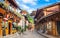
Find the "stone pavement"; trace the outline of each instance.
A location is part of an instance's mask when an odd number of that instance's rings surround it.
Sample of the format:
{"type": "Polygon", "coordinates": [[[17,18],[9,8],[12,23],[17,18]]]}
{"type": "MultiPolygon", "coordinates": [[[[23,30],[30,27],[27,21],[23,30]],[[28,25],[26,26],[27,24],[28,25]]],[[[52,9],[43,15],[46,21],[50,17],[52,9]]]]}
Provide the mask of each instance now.
{"type": "Polygon", "coordinates": [[[13,34],[4,36],[0,36],[0,38],[16,38],[21,36],[17,33],[13,34]]]}
{"type": "Polygon", "coordinates": [[[36,32],[39,33],[39,34],[48,38],[60,38],[60,37],[56,37],[49,35],[42,33],[39,31],[36,32]]]}
{"type": "Polygon", "coordinates": [[[31,32],[32,31],[28,31],[21,35],[21,38],[46,38],[40,35],[36,32],[35,31],[31,32]]]}
{"type": "Polygon", "coordinates": [[[40,35],[36,32],[32,31],[34,32],[28,31],[27,31],[22,34],[21,35],[17,33],[11,35],[3,36],[5,37],[0,37],[1,38],[47,38],[45,37],[40,35]]]}

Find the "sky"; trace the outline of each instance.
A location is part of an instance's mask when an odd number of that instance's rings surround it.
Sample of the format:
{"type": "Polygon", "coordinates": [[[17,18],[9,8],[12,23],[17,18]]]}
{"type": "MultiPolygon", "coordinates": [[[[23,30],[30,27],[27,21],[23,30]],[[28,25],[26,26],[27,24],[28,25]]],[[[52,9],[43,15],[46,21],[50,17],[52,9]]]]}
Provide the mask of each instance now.
{"type": "Polygon", "coordinates": [[[49,5],[53,4],[57,2],[60,2],[60,0],[15,0],[18,5],[21,9],[26,10],[30,13],[32,13],[33,10],[35,10],[39,9],[43,7],[45,7],[49,5]]]}

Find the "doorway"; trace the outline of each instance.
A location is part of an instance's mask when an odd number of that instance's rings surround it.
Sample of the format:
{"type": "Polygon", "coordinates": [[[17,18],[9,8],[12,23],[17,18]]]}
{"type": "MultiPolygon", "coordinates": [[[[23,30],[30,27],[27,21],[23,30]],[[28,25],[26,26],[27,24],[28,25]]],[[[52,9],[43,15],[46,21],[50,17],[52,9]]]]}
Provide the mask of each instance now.
{"type": "Polygon", "coordinates": [[[9,21],[9,34],[11,34],[12,26],[12,25],[9,21]]]}
{"type": "Polygon", "coordinates": [[[57,21],[57,31],[60,36],[60,21],[57,21]]]}

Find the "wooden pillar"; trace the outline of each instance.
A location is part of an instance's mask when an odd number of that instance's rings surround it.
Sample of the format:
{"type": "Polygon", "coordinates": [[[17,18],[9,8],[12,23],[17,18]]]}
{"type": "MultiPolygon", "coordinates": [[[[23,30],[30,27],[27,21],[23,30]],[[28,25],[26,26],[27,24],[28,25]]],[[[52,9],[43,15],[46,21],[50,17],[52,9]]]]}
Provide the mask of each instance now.
{"type": "Polygon", "coordinates": [[[8,22],[6,20],[6,24],[5,22],[6,26],[5,24],[5,31],[6,33],[4,34],[8,35],[9,34],[8,31],[9,31],[8,26],[8,22]]]}
{"type": "Polygon", "coordinates": [[[12,34],[12,23],[10,23],[10,34],[12,34]]]}
{"type": "Polygon", "coordinates": [[[5,30],[7,36],[9,34],[8,30],[9,32],[9,30],[7,26],[5,30]]]}
{"type": "Polygon", "coordinates": [[[0,36],[2,36],[2,17],[0,17],[0,36]]]}
{"type": "Polygon", "coordinates": [[[56,23],[57,22],[53,21],[52,30],[52,34],[55,36],[57,36],[57,30],[56,23]]]}

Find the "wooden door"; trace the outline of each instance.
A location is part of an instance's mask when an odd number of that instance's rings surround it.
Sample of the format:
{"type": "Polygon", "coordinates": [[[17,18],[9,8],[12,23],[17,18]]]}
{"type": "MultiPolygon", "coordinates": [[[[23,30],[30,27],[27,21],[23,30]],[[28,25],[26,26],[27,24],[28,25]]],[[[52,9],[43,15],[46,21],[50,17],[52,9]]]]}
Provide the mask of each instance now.
{"type": "Polygon", "coordinates": [[[58,21],[57,24],[57,31],[60,36],[60,21],[58,21]]]}

